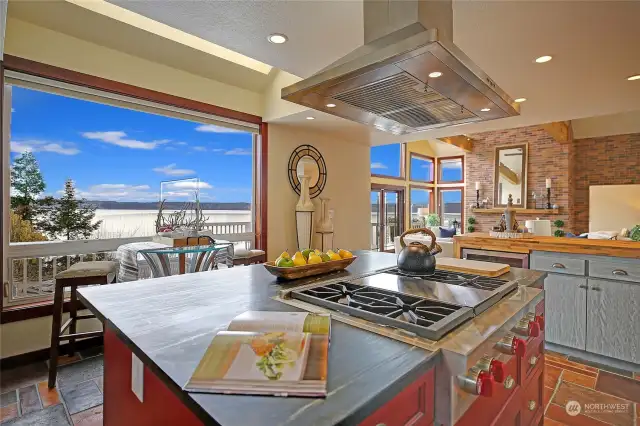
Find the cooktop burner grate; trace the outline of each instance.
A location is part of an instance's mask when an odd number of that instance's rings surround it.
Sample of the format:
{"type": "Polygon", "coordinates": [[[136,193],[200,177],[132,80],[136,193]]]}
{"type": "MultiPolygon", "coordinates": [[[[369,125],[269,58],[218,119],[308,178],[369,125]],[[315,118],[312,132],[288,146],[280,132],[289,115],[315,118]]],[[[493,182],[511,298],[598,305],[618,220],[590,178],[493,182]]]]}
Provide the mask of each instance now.
{"type": "Polygon", "coordinates": [[[496,290],[505,285],[508,281],[496,278],[486,277],[469,274],[441,270],[437,270],[432,274],[424,275],[420,275],[405,273],[396,268],[385,272],[423,280],[442,282],[443,283],[492,291],[496,290]]]}
{"type": "Polygon", "coordinates": [[[473,316],[473,309],[457,305],[387,290],[344,282],[319,286],[299,291],[292,291],[291,295],[293,298],[369,320],[379,324],[400,328],[432,340],[437,340],[460,324],[473,316]]]}

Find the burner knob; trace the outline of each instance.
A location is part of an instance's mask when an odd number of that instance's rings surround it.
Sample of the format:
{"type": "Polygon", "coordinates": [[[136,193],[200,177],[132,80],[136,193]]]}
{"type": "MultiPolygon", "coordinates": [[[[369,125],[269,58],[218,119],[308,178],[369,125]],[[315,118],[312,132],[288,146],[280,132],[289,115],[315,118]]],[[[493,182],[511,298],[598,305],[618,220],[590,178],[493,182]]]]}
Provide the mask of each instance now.
{"type": "Polygon", "coordinates": [[[513,331],[520,335],[524,336],[533,337],[538,337],[540,334],[540,327],[539,323],[525,316],[519,321],[513,329],[513,331]]]}
{"type": "Polygon", "coordinates": [[[482,370],[475,366],[470,368],[468,373],[463,376],[458,376],[459,385],[462,389],[471,394],[489,397],[492,396],[494,383],[494,380],[491,373],[482,370]]]}
{"type": "Polygon", "coordinates": [[[505,375],[505,370],[504,363],[490,356],[485,356],[480,359],[476,365],[477,368],[485,372],[490,373],[495,381],[501,383],[504,381],[505,375]]]}
{"type": "Polygon", "coordinates": [[[496,344],[496,348],[500,351],[507,354],[511,355],[515,355],[522,359],[526,351],[526,347],[525,343],[522,339],[515,337],[515,335],[510,333],[505,336],[496,344]]]}
{"type": "Polygon", "coordinates": [[[492,360],[490,366],[490,372],[495,380],[496,382],[501,383],[504,381],[505,377],[505,370],[504,363],[500,361],[496,360],[492,360]]]}
{"type": "Polygon", "coordinates": [[[537,315],[534,313],[529,312],[526,316],[527,319],[538,324],[540,331],[544,331],[544,315],[537,315]]]}

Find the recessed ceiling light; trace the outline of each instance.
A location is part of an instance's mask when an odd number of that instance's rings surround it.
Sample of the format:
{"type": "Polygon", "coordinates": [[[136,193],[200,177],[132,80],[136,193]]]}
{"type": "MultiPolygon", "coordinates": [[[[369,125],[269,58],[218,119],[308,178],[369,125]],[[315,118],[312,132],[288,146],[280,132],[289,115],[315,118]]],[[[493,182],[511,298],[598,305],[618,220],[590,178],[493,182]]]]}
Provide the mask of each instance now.
{"type": "Polygon", "coordinates": [[[490,108],[484,108],[479,111],[486,112],[490,111],[490,108]]]}
{"type": "Polygon", "coordinates": [[[640,74],[636,74],[638,75],[634,75],[627,78],[627,80],[632,81],[636,80],[640,80],[640,74]]]}
{"type": "Polygon", "coordinates": [[[544,63],[550,61],[552,58],[552,56],[547,55],[536,58],[535,61],[537,63],[544,63]]]}
{"type": "Polygon", "coordinates": [[[309,116],[305,118],[308,120],[313,120],[316,118],[314,117],[309,116]]]}
{"type": "Polygon", "coordinates": [[[332,108],[336,107],[336,104],[330,103],[325,105],[327,106],[325,107],[332,108]]]}
{"type": "Polygon", "coordinates": [[[285,43],[288,39],[287,35],[275,33],[268,36],[268,41],[275,44],[281,44],[285,43]]]}
{"type": "Polygon", "coordinates": [[[428,76],[431,78],[437,78],[441,76],[442,74],[442,72],[435,71],[437,72],[431,72],[428,76]]]}
{"type": "Polygon", "coordinates": [[[526,98],[517,98],[516,100],[515,98],[515,102],[519,103],[523,102],[527,100],[526,98]]]}

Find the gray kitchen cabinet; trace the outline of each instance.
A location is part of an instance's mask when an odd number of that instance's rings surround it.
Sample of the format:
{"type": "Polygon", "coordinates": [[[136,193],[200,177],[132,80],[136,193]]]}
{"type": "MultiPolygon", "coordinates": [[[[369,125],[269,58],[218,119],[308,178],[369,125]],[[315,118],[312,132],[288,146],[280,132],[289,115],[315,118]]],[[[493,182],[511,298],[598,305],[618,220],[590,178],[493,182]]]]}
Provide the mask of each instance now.
{"type": "Polygon", "coordinates": [[[544,286],[545,294],[545,338],[549,342],[578,349],[585,350],[587,329],[587,277],[572,276],[555,274],[549,274],[545,280],[544,286]]]}
{"type": "MultiPolygon", "coordinates": [[[[634,363],[640,363],[640,284],[588,278],[587,282],[589,287],[587,294],[587,326],[586,351],[634,363]]],[[[550,321],[545,324],[553,323],[550,321]]]]}

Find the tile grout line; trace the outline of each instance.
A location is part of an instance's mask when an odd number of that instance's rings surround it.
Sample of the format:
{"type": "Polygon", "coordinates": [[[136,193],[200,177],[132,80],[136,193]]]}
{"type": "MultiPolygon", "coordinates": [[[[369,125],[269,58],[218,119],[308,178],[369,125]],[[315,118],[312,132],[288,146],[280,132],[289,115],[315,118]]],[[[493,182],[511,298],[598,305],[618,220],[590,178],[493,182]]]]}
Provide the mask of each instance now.
{"type": "Polygon", "coordinates": [[[543,415],[546,415],[548,408],[551,404],[556,394],[559,389],[560,385],[562,382],[562,376],[564,372],[564,368],[560,374],[554,388],[552,392],[552,394],[544,410],[543,415]]]}

